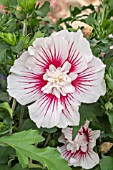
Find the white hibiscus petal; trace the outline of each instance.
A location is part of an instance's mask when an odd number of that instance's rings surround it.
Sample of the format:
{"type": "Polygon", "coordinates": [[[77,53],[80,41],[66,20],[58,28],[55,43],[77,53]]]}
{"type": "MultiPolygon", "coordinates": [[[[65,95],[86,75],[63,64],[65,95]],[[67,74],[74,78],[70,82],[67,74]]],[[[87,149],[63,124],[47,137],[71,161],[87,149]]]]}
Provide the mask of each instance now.
{"type": "Polygon", "coordinates": [[[73,96],[69,95],[69,96],[66,101],[66,98],[64,102],[61,100],[62,102],[63,107],[64,105],[64,109],[63,109],[61,114],[60,116],[60,120],[57,126],[60,128],[64,128],[68,126],[68,125],[72,126],[79,125],[80,117],[80,115],[78,111],[78,107],[79,103],[77,103],[75,99],[74,100],[73,96]]]}
{"type": "Polygon", "coordinates": [[[94,147],[96,144],[96,139],[98,139],[100,135],[100,130],[91,131],[90,129],[89,133],[90,141],[89,146],[90,148],[94,148],[94,147]]]}
{"type": "Polygon", "coordinates": [[[51,51],[53,55],[54,53],[54,57],[57,56],[61,57],[62,63],[67,59],[68,55],[69,45],[68,47],[68,42],[65,38],[64,34],[61,35],[59,32],[59,34],[57,33],[53,33],[51,36],[53,42],[51,46],[51,51]]]}
{"type": "Polygon", "coordinates": [[[58,98],[60,98],[60,92],[55,88],[53,88],[52,94],[53,94],[58,98]]]}
{"type": "Polygon", "coordinates": [[[98,164],[99,164],[99,158],[98,154],[93,151],[94,150],[89,150],[87,154],[86,154],[84,158],[83,156],[83,160],[81,157],[80,163],[79,167],[80,166],[85,169],[90,169],[94,167],[98,164]]]}
{"type": "Polygon", "coordinates": [[[55,71],[56,69],[57,68],[53,65],[50,65],[49,68],[50,71],[55,71]]]}
{"type": "Polygon", "coordinates": [[[31,120],[32,120],[36,123],[37,127],[44,127],[51,128],[55,126],[57,126],[58,123],[60,119],[60,117],[63,107],[60,102],[57,98],[51,95],[43,95],[42,97],[33,104],[29,106],[28,107],[31,120]]]}
{"type": "Polygon", "coordinates": [[[65,92],[66,93],[74,93],[75,92],[75,88],[76,87],[72,86],[72,84],[68,84],[64,86],[63,89],[65,92]]]}
{"type": "Polygon", "coordinates": [[[36,38],[34,42],[33,41],[33,46],[37,48],[39,48],[43,46],[43,47],[47,48],[51,43],[51,38],[50,37],[46,37],[44,38],[36,38]]]}
{"type": "Polygon", "coordinates": [[[70,35],[66,38],[70,38],[70,36],[72,40],[70,41],[70,45],[73,41],[74,43],[75,48],[76,46],[77,51],[79,51],[82,57],[83,56],[86,60],[87,62],[91,61],[93,57],[93,55],[90,48],[90,45],[86,38],[83,37],[83,34],[81,30],[78,30],[78,31],[74,33],[73,31],[71,34],[68,34],[70,35]]]}
{"type": "Polygon", "coordinates": [[[105,70],[105,66],[100,59],[94,57],[92,61],[88,63],[88,68],[79,74],[78,73],[78,77],[74,80],[72,84],[75,88],[75,95],[77,99],[81,102],[88,103],[96,102],[101,95],[105,95],[106,89],[105,81],[103,79],[105,70]]]}
{"type": "Polygon", "coordinates": [[[66,142],[66,140],[63,134],[58,138],[58,140],[59,142],[65,144],[66,142]]]}
{"type": "Polygon", "coordinates": [[[37,54],[35,48],[31,46],[29,48],[28,46],[28,50],[29,54],[35,56],[37,54]]]}
{"type": "Polygon", "coordinates": [[[62,72],[64,72],[68,73],[71,67],[71,64],[70,63],[66,61],[63,65],[61,69],[62,72]]]}
{"type": "Polygon", "coordinates": [[[63,127],[62,132],[67,140],[71,142],[72,140],[72,128],[64,128],[63,127]]]}
{"type": "Polygon", "coordinates": [[[37,100],[41,94],[41,92],[39,90],[39,86],[41,82],[36,78],[33,78],[33,76],[35,77],[35,75],[31,74],[30,75],[27,71],[24,75],[24,72],[23,75],[17,75],[12,73],[12,74],[8,76],[7,80],[8,86],[7,85],[8,89],[9,90],[7,90],[10,96],[14,97],[20,104],[24,105],[32,102],[37,100]]]}
{"type": "Polygon", "coordinates": [[[76,79],[78,75],[76,73],[72,72],[69,74],[69,77],[71,78],[71,82],[72,81],[76,79]]]}
{"type": "Polygon", "coordinates": [[[68,40],[69,44],[68,60],[72,65],[71,69],[69,69],[73,72],[78,73],[82,71],[87,68],[87,62],[91,61],[93,57],[93,55],[91,51],[89,43],[86,39],[87,38],[84,38],[82,33],[79,29],[77,32],[73,32],[66,34],[66,39],[68,40]]]}
{"type": "Polygon", "coordinates": [[[10,72],[16,73],[17,74],[22,75],[24,71],[25,72],[29,70],[25,67],[26,60],[29,58],[33,58],[32,59],[34,58],[30,55],[29,55],[28,51],[26,51],[20,56],[21,57],[16,60],[15,61],[13,66],[11,67],[10,72]]]}

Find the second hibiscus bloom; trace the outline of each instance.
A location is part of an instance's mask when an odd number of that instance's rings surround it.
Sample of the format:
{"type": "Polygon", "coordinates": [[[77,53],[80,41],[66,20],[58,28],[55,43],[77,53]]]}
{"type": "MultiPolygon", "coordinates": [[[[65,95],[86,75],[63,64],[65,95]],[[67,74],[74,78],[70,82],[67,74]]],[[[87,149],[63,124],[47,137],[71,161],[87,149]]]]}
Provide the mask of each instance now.
{"type": "Polygon", "coordinates": [[[61,157],[62,157],[68,161],[69,166],[80,166],[85,169],[90,169],[97,165],[99,162],[99,157],[97,153],[93,151],[93,149],[96,144],[96,139],[99,138],[100,134],[100,130],[98,130],[92,131],[89,127],[89,121],[86,121],[84,125],[82,126],[81,126],[80,130],[79,130],[77,135],[73,141],[72,138],[72,130],[73,129],[69,128],[62,129],[62,134],[59,139],[59,142],[63,143],[64,145],[60,147],[58,147],[59,152],[61,153],[61,157]]]}
{"type": "Polygon", "coordinates": [[[56,126],[61,128],[65,128],[69,125],[78,125],[80,117],[78,111],[79,106],[81,102],[88,103],[96,102],[100,96],[105,94],[106,90],[104,79],[105,66],[100,59],[94,57],[91,51],[89,43],[83,36],[82,32],[80,30],[76,33],[72,32],[68,32],[67,30],[64,30],[53,34],[49,37],[42,38],[38,38],[34,41],[33,46],[28,48],[28,51],[24,52],[19,59],[17,59],[11,69],[11,74],[8,78],[8,91],[11,96],[15,98],[19,103],[23,105],[28,104],[34,102],[34,103],[28,106],[30,117],[37,125],[39,128],[40,126],[50,128],[56,126]]]}

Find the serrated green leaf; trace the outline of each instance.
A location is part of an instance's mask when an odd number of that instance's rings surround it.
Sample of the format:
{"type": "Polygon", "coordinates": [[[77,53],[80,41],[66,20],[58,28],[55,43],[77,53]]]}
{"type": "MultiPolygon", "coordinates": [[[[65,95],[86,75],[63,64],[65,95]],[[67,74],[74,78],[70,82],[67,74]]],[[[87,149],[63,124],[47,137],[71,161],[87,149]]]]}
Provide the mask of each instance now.
{"type": "Polygon", "coordinates": [[[107,156],[105,156],[101,159],[100,164],[101,170],[113,170],[113,157],[107,156]]]}
{"type": "Polygon", "coordinates": [[[0,138],[0,142],[7,144],[11,146],[14,145],[19,146],[23,145],[24,147],[24,145],[29,146],[27,145],[34,144],[40,142],[41,142],[45,139],[40,135],[39,136],[39,132],[37,130],[33,130],[29,129],[31,130],[19,132],[9,136],[5,136],[0,138]]]}
{"type": "Polygon", "coordinates": [[[24,167],[27,166],[28,162],[27,163],[27,158],[30,158],[34,160],[39,162],[45,166],[47,166],[49,170],[60,170],[58,169],[67,170],[72,170],[70,169],[72,168],[68,167],[67,162],[63,159],[61,158],[60,153],[56,150],[58,149],[47,147],[48,148],[39,149],[36,147],[32,145],[32,144],[43,141],[45,139],[37,133],[39,132],[35,130],[28,130],[30,131],[25,131],[13,134],[14,135],[9,136],[5,136],[0,138],[0,142],[3,143],[4,143],[14,148],[17,152],[20,151],[17,154],[19,157],[20,162],[24,167]],[[22,158],[24,159],[23,161],[22,163],[22,158]]]}
{"type": "Polygon", "coordinates": [[[34,160],[38,161],[39,162],[48,167],[49,170],[60,170],[58,169],[65,170],[72,170],[70,169],[72,168],[68,167],[67,162],[63,159],[61,158],[60,153],[56,150],[58,149],[47,147],[48,148],[39,149],[34,146],[30,145],[32,146],[28,147],[24,146],[23,148],[18,147],[18,149],[20,149],[22,154],[27,156],[34,160]]]}
{"type": "Polygon", "coordinates": [[[0,104],[0,109],[4,109],[8,111],[11,117],[12,117],[13,111],[11,107],[10,109],[10,105],[6,102],[4,102],[0,104]]]}
{"type": "Polygon", "coordinates": [[[22,154],[21,151],[22,150],[19,150],[16,146],[16,154],[19,160],[19,161],[23,168],[26,168],[28,164],[28,157],[22,154]]]}
{"type": "Polygon", "coordinates": [[[43,5],[36,11],[36,13],[38,16],[45,17],[48,13],[49,11],[50,13],[50,2],[46,1],[45,1],[43,5]]]}

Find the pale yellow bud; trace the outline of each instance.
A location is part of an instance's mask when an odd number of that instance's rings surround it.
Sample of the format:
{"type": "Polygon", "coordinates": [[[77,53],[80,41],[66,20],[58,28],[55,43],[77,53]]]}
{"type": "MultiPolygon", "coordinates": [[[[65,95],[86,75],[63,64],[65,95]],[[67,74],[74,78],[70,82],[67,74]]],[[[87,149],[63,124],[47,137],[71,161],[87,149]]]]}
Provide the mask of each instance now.
{"type": "Polygon", "coordinates": [[[105,142],[101,144],[100,147],[100,152],[104,154],[108,152],[109,152],[109,151],[113,145],[113,143],[107,142],[105,142]]]}

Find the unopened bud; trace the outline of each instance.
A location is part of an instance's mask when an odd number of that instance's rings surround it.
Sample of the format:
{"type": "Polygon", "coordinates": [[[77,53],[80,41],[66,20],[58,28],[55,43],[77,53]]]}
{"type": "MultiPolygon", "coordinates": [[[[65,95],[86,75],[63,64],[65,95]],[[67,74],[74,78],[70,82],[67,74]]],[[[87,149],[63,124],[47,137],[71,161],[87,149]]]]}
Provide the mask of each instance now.
{"type": "Polygon", "coordinates": [[[16,9],[18,11],[22,11],[23,10],[21,6],[17,6],[16,9]]]}
{"type": "Polygon", "coordinates": [[[109,100],[105,105],[106,110],[111,110],[113,106],[111,102],[109,100]]]}
{"type": "Polygon", "coordinates": [[[100,152],[104,154],[109,152],[109,151],[113,145],[113,143],[107,142],[105,142],[101,144],[100,147],[100,152]]]}
{"type": "Polygon", "coordinates": [[[90,37],[92,33],[93,29],[93,27],[89,26],[86,27],[82,29],[82,30],[84,37],[90,37]]]}
{"type": "Polygon", "coordinates": [[[21,6],[17,6],[16,9],[15,13],[16,17],[20,20],[24,20],[26,18],[26,14],[22,8],[21,6]]]}

